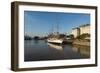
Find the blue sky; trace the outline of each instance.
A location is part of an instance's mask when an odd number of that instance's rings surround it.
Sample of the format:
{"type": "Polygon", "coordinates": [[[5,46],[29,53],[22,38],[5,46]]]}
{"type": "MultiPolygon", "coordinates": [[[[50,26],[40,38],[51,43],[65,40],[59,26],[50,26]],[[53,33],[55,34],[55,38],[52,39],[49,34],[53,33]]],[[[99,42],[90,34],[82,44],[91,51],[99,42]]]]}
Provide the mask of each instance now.
{"type": "Polygon", "coordinates": [[[43,36],[48,35],[51,31],[52,33],[52,28],[54,33],[56,30],[57,32],[56,27],[57,23],[59,26],[59,32],[62,33],[71,33],[72,28],[74,28],[84,24],[90,24],[90,16],[89,14],[77,13],[68,13],[54,12],[46,12],[32,11],[24,11],[24,27],[25,35],[34,36],[43,36]]]}

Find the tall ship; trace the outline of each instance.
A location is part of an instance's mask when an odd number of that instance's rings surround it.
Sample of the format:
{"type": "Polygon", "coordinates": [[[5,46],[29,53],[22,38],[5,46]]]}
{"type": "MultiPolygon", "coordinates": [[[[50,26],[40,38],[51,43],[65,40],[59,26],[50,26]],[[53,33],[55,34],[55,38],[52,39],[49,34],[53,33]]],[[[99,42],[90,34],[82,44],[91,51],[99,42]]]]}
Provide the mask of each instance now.
{"type": "Polygon", "coordinates": [[[59,33],[59,26],[60,25],[56,24],[56,29],[55,27],[56,31],[57,32],[53,31],[53,26],[52,29],[52,33],[48,35],[47,42],[52,43],[62,44],[64,40],[65,35],[64,37],[64,35],[59,33]]]}
{"type": "Polygon", "coordinates": [[[63,42],[63,38],[61,38],[60,34],[52,34],[48,36],[47,42],[51,43],[55,43],[62,44],[63,42]]]}

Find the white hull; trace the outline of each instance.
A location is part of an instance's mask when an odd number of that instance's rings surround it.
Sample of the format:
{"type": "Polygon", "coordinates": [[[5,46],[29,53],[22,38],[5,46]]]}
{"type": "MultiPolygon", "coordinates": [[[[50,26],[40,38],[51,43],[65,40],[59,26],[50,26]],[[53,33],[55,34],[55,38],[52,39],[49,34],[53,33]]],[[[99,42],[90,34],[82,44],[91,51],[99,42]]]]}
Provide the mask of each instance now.
{"type": "Polygon", "coordinates": [[[59,43],[59,44],[63,43],[63,40],[61,39],[47,39],[47,42],[52,43],[59,43]]]}

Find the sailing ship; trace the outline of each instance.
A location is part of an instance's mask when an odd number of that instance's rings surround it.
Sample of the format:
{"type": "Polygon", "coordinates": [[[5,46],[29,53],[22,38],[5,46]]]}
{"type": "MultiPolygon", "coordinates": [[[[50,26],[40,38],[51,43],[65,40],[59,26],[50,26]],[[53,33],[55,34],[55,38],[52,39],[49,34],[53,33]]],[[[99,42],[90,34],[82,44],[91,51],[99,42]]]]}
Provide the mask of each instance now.
{"type": "Polygon", "coordinates": [[[63,40],[62,39],[58,39],[51,38],[47,39],[47,42],[51,43],[55,43],[62,44],[63,42],[63,40]]]}
{"type": "Polygon", "coordinates": [[[63,40],[60,36],[60,34],[52,34],[52,35],[48,37],[47,42],[51,43],[55,43],[62,44],[63,42],[63,40]]]}
{"type": "Polygon", "coordinates": [[[63,43],[63,39],[64,39],[59,32],[59,26],[60,25],[56,24],[56,32],[53,32],[53,26],[52,29],[52,33],[48,35],[47,42],[52,43],[62,44],[63,43]]]}

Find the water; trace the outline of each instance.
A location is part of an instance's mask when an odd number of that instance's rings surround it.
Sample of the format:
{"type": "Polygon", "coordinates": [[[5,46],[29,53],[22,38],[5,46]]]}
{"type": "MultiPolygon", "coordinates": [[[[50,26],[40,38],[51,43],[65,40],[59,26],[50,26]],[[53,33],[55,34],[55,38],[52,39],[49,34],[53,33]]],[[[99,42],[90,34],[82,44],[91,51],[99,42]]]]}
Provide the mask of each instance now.
{"type": "Polygon", "coordinates": [[[25,40],[24,45],[25,43],[24,47],[25,51],[24,49],[24,61],[36,61],[51,60],[56,60],[71,59],[83,59],[90,58],[90,47],[84,46],[80,46],[68,44],[62,45],[47,43],[46,41],[42,40],[25,40]]]}

